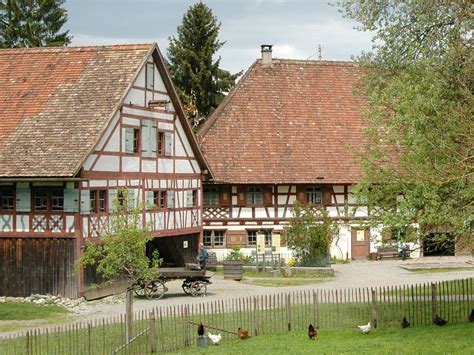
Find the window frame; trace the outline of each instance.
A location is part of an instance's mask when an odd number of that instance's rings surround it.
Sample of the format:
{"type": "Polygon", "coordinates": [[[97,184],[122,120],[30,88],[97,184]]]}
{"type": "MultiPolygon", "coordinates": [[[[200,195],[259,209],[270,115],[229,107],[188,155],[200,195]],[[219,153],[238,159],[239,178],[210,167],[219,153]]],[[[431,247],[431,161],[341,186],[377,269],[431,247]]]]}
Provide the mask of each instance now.
{"type": "Polygon", "coordinates": [[[16,206],[16,196],[15,189],[11,186],[0,186],[0,211],[4,212],[13,211],[15,210],[16,206]],[[11,199],[11,204],[4,204],[4,199],[11,199]],[[11,195],[9,195],[5,194],[6,191],[11,192],[11,195]],[[4,206],[11,206],[11,208],[4,208],[4,206]]]}
{"type": "Polygon", "coordinates": [[[107,213],[108,200],[107,191],[106,189],[91,189],[90,192],[90,209],[89,207],[90,213],[100,214],[98,213],[107,213]],[[104,205],[102,211],[101,204],[101,200],[102,200],[104,205]],[[100,197],[101,193],[105,197],[102,199],[100,197]],[[92,206],[92,201],[94,201],[94,206],[92,206]]]}
{"type": "Polygon", "coordinates": [[[126,125],[121,126],[125,129],[125,136],[127,133],[127,129],[133,130],[133,151],[129,151],[128,152],[126,143],[124,143],[123,152],[124,154],[131,155],[139,155],[140,153],[141,134],[141,130],[139,127],[127,125],[126,125]]]}
{"type": "Polygon", "coordinates": [[[259,186],[251,186],[247,187],[247,205],[250,206],[264,206],[264,191],[263,187],[259,186]],[[256,201],[256,197],[258,192],[259,193],[261,198],[261,203],[257,203],[260,201],[256,201]],[[251,199],[251,195],[252,197],[252,202],[251,199]]]}
{"type": "Polygon", "coordinates": [[[322,205],[323,203],[323,192],[321,187],[317,186],[306,186],[306,198],[307,202],[312,204],[313,205],[322,205]],[[314,200],[314,197],[317,197],[317,195],[319,192],[319,202],[314,202],[311,200],[314,200]]]}
{"type": "Polygon", "coordinates": [[[271,247],[272,245],[272,235],[273,229],[246,229],[247,239],[246,238],[247,247],[253,247],[257,245],[257,233],[261,233],[265,234],[265,247],[271,247]],[[255,243],[249,243],[250,236],[251,237],[255,239],[255,243]],[[250,234],[254,234],[254,237],[253,235],[251,236],[250,234]]]}
{"type": "Polygon", "coordinates": [[[64,213],[64,187],[55,186],[53,187],[32,187],[32,205],[31,212],[50,213],[64,213]],[[38,209],[37,200],[37,194],[39,193],[43,194],[43,196],[40,196],[41,199],[45,199],[44,209],[38,209]],[[58,197],[62,202],[61,209],[57,208],[57,209],[53,208],[53,199],[57,199],[58,197]],[[54,190],[54,194],[60,191],[62,193],[59,195],[52,195],[54,190]]]}
{"type": "Polygon", "coordinates": [[[203,207],[209,207],[216,206],[220,206],[220,188],[216,186],[207,186],[203,188],[203,207]],[[211,196],[209,191],[211,189],[216,190],[211,192],[214,194],[216,194],[217,198],[217,200],[216,198],[217,203],[206,203],[209,202],[213,202],[210,200],[208,200],[209,196],[211,196]]]}
{"type": "Polygon", "coordinates": [[[214,229],[212,230],[203,230],[203,244],[205,247],[214,248],[226,248],[226,239],[227,231],[225,228],[224,230],[218,229],[214,229]],[[216,244],[216,238],[222,238],[222,244],[216,244]],[[224,235],[217,235],[216,237],[216,232],[220,234],[221,233],[224,235]],[[206,238],[210,240],[210,242],[206,242],[206,238]]]}
{"type": "Polygon", "coordinates": [[[157,156],[165,156],[165,132],[162,130],[157,130],[157,156]]]}
{"type": "Polygon", "coordinates": [[[153,192],[153,206],[154,204],[156,210],[162,210],[167,208],[167,200],[166,196],[167,196],[166,190],[152,190],[153,192]]]}

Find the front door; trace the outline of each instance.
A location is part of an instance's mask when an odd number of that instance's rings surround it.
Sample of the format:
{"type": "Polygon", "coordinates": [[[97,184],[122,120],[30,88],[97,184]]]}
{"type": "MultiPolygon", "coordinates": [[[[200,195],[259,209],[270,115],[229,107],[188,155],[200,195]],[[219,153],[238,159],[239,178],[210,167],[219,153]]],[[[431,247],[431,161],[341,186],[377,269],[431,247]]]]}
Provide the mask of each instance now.
{"type": "Polygon", "coordinates": [[[352,254],[352,259],[365,259],[368,257],[370,250],[370,235],[368,229],[364,229],[352,228],[351,232],[352,238],[352,246],[351,250],[352,254]]]}

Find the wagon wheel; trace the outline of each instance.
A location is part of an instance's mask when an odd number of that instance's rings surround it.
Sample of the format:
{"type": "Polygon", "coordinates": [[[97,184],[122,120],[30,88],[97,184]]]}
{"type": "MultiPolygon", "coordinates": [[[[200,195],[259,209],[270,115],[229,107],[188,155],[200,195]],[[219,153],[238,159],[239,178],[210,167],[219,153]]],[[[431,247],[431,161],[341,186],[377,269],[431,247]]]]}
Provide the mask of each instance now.
{"type": "Polygon", "coordinates": [[[165,283],[160,280],[156,280],[148,284],[145,290],[146,290],[145,296],[149,299],[161,299],[166,291],[165,283]]]}
{"type": "Polygon", "coordinates": [[[135,295],[140,296],[142,297],[146,295],[145,287],[145,283],[143,282],[139,282],[135,284],[132,289],[135,294],[135,295]]]}
{"type": "Polygon", "coordinates": [[[192,294],[191,290],[191,286],[192,282],[188,280],[184,280],[186,281],[183,281],[182,288],[185,293],[189,295],[192,294]]]}
{"type": "Polygon", "coordinates": [[[191,294],[194,296],[203,296],[207,295],[207,286],[205,282],[200,281],[196,281],[191,283],[191,294]]]}

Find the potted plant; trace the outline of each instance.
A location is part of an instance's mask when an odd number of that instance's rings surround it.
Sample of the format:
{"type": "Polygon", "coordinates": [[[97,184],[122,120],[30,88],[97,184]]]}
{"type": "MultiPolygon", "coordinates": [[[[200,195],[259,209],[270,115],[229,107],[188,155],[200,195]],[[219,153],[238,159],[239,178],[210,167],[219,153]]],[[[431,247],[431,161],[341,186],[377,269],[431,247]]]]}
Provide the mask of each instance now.
{"type": "Polygon", "coordinates": [[[243,256],[238,247],[234,247],[223,263],[224,275],[224,279],[230,279],[240,281],[243,277],[243,256]]]}

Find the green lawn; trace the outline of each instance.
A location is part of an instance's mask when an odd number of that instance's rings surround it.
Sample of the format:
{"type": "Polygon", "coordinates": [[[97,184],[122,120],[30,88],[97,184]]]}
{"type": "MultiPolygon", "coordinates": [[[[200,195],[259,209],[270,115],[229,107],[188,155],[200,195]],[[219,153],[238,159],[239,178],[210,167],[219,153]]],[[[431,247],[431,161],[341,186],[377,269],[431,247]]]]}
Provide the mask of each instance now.
{"type": "MultiPolygon", "coordinates": [[[[472,285],[472,281],[468,283],[468,280],[453,280],[449,281],[443,281],[438,284],[438,293],[442,293],[444,295],[454,295],[459,294],[474,295],[474,288],[472,285]]],[[[384,293],[388,296],[404,296],[408,297],[413,296],[430,296],[432,291],[431,290],[431,284],[423,284],[425,285],[408,286],[401,288],[398,290],[391,290],[384,293]]]]}
{"type": "Polygon", "coordinates": [[[194,346],[173,354],[312,354],[318,353],[331,354],[341,354],[346,353],[359,354],[472,354],[474,347],[474,324],[466,323],[454,325],[448,325],[444,327],[426,326],[405,329],[397,328],[387,328],[373,331],[370,335],[362,335],[357,329],[349,330],[334,330],[328,331],[320,330],[319,340],[313,341],[309,340],[305,332],[293,332],[255,337],[245,340],[228,340],[216,346],[209,346],[205,349],[194,346]]]}
{"type": "Polygon", "coordinates": [[[242,282],[254,285],[271,287],[290,286],[297,286],[309,284],[314,284],[323,282],[328,280],[327,278],[321,279],[308,279],[310,278],[296,279],[279,278],[271,279],[252,279],[251,278],[242,280],[242,282]]]}
{"type": "Polygon", "coordinates": [[[462,271],[468,270],[466,271],[474,271],[474,268],[466,267],[467,268],[461,267],[459,268],[429,268],[409,269],[408,271],[419,274],[439,273],[441,273],[462,271]]]}
{"type": "Polygon", "coordinates": [[[48,306],[34,304],[30,303],[7,302],[5,303],[0,303],[0,320],[27,320],[44,319],[57,316],[66,314],[67,312],[64,308],[54,305],[46,305],[48,306]]]}

